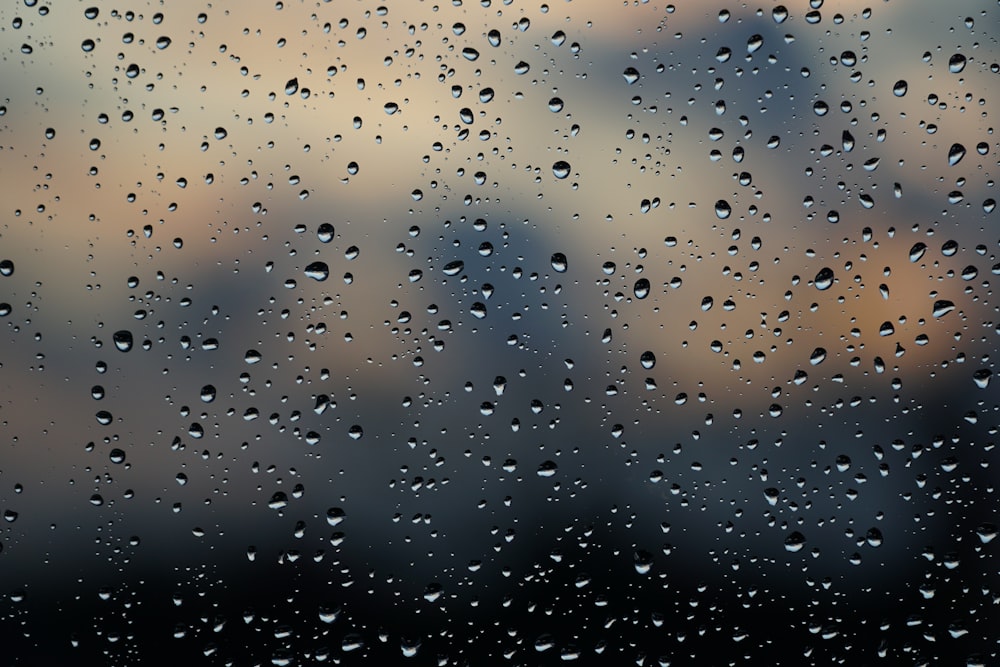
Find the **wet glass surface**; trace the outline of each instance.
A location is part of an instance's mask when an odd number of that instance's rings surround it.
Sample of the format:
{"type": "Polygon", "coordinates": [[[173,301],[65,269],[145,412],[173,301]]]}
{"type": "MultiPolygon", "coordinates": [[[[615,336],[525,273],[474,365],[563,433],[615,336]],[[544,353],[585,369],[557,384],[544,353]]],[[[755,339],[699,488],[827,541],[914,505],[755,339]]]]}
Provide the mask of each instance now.
{"type": "Polygon", "coordinates": [[[0,605],[5,664],[157,665],[466,664],[996,664],[1000,601],[995,465],[998,238],[996,194],[999,5],[989,2],[679,3],[491,0],[81,4],[22,0],[0,7],[0,605]]]}

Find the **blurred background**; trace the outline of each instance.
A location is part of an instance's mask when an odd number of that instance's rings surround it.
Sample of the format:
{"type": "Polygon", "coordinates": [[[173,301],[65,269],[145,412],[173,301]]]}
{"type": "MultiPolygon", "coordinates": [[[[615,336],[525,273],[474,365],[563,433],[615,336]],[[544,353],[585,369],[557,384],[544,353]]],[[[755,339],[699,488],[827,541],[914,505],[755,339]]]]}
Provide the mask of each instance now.
{"type": "Polygon", "coordinates": [[[677,3],[489,0],[406,3],[328,2],[59,4],[25,0],[0,8],[0,425],[0,593],[9,664],[457,664],[753,664],[996,663],[998,585],[994,456],[999,398],[991,381],[999,328],[991,282],[998,269],[994,179],[998,14],[996,2],[677,3]]]}

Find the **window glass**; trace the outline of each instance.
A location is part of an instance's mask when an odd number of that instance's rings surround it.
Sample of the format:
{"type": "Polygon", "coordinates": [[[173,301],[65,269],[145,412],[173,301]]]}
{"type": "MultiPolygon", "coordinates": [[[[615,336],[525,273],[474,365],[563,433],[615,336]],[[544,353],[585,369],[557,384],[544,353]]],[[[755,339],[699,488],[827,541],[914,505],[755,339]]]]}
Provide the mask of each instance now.
{"type": "Polygon", "coordinates": [[[6,660],[15,665],[608,664],[996,664],[1000,623],[996,488],[998,226],[995,209],[998,3],[804,0],[792,3],[495,0],[62,3],[20,0],[0,6],[0,604],[6,660]]]}

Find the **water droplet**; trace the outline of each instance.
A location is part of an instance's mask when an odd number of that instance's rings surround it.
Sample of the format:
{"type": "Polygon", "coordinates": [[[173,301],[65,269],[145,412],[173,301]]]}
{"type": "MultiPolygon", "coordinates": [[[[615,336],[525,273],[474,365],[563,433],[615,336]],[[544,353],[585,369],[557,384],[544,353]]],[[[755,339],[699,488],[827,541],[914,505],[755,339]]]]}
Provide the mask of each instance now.
{"type": "Polygon", "coordinates": [[[326,517],[327,523],[331,526],[336,526],[343,522],[346,518],[346,514],[342,508],[336,507],[332,507],[327,510],[326,517]]]}
{"type": "Polygon", "coordinates": [[[398,111],[399,107],[397,103],[393,102],[389,102],[384,105],[384,110],[387,115],[393,115],[398,111]]]}
{"type": "Polygon", "coordinates": [[[790,552],[798,552],[804,547],[806,540],[803,534],[797,531],[795,531],[787,536],[784,541],[785,549],[790,552]]]}
{"type": "Polygon", "coordinates": [[[546,478],[554,476],[559,468],[554,461],[548,460],[540,464],[537,470],[537,476],[546,478]]]}
{"type": "Polygon", "coordinates": [[[274,493],[268,503],[268,508],[275,510],[281,509],[287,506],[288,502],[287,495],[283,492],[279,491],[274,493]]]}
{"type": "Polygon", "coordinates": [[[317,229],[317,237],[320,242],[325,243],[329,243],[333,238],[335,233],[335,229],[333,225],[329,223],[321,223],[317,229]]]}
{"type": "Polygon", "coordinates": [[[732,210],[730,204],[724,200],[718,200],[715,204],[714,208],[716,216],[720,219],[727,219],[731,214],[732,210]]]}
{"type": "Polygon", "coordinates": [[[286,82],[284,91],[286,95],[294,95],[298,90],[299,86],[297,78],[293,78],[286,82]]]}
{"type": "Polygon", "coordinates": [[[908,83],[904,80],[898,80],[894,85],[892,90],[894,95],[897,97],[902,97],[906,95],[908,88],[908,83]]]}
{"type": "Polygon", "coordinates": [[[644,278],[640,278],[635,282],[633,290],[634,294],[637,299],[643,299],[647,297],[650,291],[650,283],[648,279],[644,278]]]}
{"type": "Polygon", "coordinates": [[[167,36],[159,36],[156,41],[156,47],[159,49],[165,49],[171,44],[172,40],[167,36]]]}
{"type": "Polygon", "coordinates": [[[633,67],[628,67],[623,71],[623,76],[626,82],[630,85],[634,84],[640,77],[638,70],[633,67]]]}
{"type": "Polygon", "coordinates": [[[329,276],[329,267],[325,262],[319,261],[315,261],[305,267],[304,272],[306,276],[320,282],[325,281],[329,276]]]}
{"type": "Polygon", "coordinates": [[[991,523],[982,523],[974,530],[983,544],[989,543],[997,537],[998,531],[997,526],[991,523]]]}
{"type": "Polygon", "coordinates": [[[649,370],[655,366],[656,362],[655,354],[651,351],[644,351],[640,357],[640,363],[644,369],[649,370]]]}
{"type": "Polygon", "coordinates": [[[633,556],[634,566],[637,573],[645,575],[649,573],[652,568],[653,562],[653,558],[652,554],[644,550],[637,550],[633,556]]]}
{"type": "Polygon", "coordinates": [[[961,143],[954,143],[948,151],[948,160],[949,166],[955,166],[963,159],[966,154],[966,149],[961,143]]]}
{"type": "Polygon", "coordinates": [[[454,260],[445,265],[442,270],[446,276],[454,276],[462,272],[464,268],[464,261],[460,260],[454,260]]]}
{"type": "Polygon", "coordinates": [[[866,540],[869,545],[876,548],[881,546],[883,542],[883,535],[879,528],[873,527],[866,532],[866,540]]]}
{"type": "Polygon", "coordinates": [[[563,100],[558,97],[554,97],[549,100],[548,104],[548,108],[551,112],[555,113],[559,112],[564,108],[564,104],[563,100]]]}
{"type": "Polygon", "coordinates": [[[119,330],[113,334],[113,341],[115,346],[119,351],[126,352],[130,351],[133,346],[133,336],[131,332],[127,330],[119,330]]]}
{"type": "Polygon", "coordinates": [[[989,386],[992,376],[992,371],[988,369],[979,369],[973,373],[973,379],[977,387],[981,389],[985,389],[989,386]]]}
{"type": "Polygon", "coordinates": [[[565,254],[559,252],[553,253],[550,260],[553,270],[559,273],[563,273],[567,271],[568,267],[568,263],[565,254]]]}
{"type": "Polygon", "coordinates": [[[217,391],[215,387],[211,383],[203,386],[200,392],[200,397],[202,401],[206,403],[210,403],[214,401],[216,397],[217,391]]]}
{"type": "Polygon", "coordinates": [[[568,177],[571,171],[571,166],[568,162],[560,160],[554,163],[552,169],[556,178],[560,179],[564,179],[568,177]]]}
{"type": "Polygon", "coordinates": [[[772,17],[775,23],[779,24],[783,22],[788,18],[789,14],[787,8],[783,5],[778,5],[772,9],[772,17]]]}
{"type": "Polygon", "coordinates": [[[916,242],[911,248],[909,252],[909,260],[914,263],[919,261],[924,255],[928,247],[922,242],[916,242]]]}
{"type": "Polygon", "coordinates": [[[470,313],[478,319],[482,319],[486,317],[487,313],[487,309],[485,304],[481,302],[474,302],[470,307],[470,313]]]}
{"type": "Polygon", "coordinates": [[[356,424],[350,427],[348,431],[349,437],[355,440],[358,440],[362,438],[364,433],[363,429],[360,425],[356,424]]]}
{"type": "Polygon", "coordinates": [[[834,281],[834,272],[829,267],[825,267],[816,274],[814,280],[814,284],[817,289],[821,291],[828,289],[831,287],[834,281]]]}
{"type": "Polygon", "coordinates": [[[0,261],[0,276],[8,277],[14,274],[14,262],[8,259],[0,261]]]}
{"type": "Polygon", "coordinates": [[[957,53],[950,57],[948,65],[950,73],[961,73],[965,68],[967,61],[966,57],[963,54],[957,53]]]}
{"type": "Polygon", "coordinates": [[[949,300],[937,300],[934,304],[932,313],[935,318],[939,318],[942,317],[955,309],[955,304],[949,300]]]}
{"type": "Polygon", "coordinates": [[[341,648],[344,652],[349,652],[357,650],[364,647],[364,640],[360,635],[352,633],[345,636],[342,641],[341,648]]]}
{"type": "Polygon", "coordinates": [[[470,61],[474,61],[478,59],[480,54],[477,50],[471,47],[464,47],[462,53],[462,54],[466,59],[470,61]]]}

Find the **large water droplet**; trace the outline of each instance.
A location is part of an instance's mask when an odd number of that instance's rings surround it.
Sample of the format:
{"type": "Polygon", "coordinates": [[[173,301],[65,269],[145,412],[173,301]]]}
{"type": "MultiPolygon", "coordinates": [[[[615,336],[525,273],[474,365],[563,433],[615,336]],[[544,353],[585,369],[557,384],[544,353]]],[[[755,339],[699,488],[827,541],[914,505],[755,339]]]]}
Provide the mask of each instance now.
{"type": "Polygon", "coordinates": [[[325,262],[319,261],[315,261],[305,267],[304,272],[306,276],[320,282],[325,281],[329,276],[329,267],[325,262]]]}
{"type": "Polygon", "coordinates": [[[126,352],[130,351],[133,346],[133,336],[131,332],[127,330],[119,330],[113,334],[113,341],[115,346],[119,351],[126,352]]]}
{"type": "Polygon", "coordinates": [[[814,281],[814,284],[817,289],[822,291],[830,288],[834,281],[834,272],[829,267],[825,267],[816,274],[814,281]]]}
{"type": "Polygon", "coordinates": [[[329,243],[333,238],[335,233],[335,229],[333,225],[329,223],[321,223],[317,229],[317,237],[320,242],[325,243],[329,243]]]}
{"type": "Polygon", "coordinates": [[[647,297],[650,291],[650,283],[648,279],[644,278],[640,278],[635,282],[633,291],[636,298],[639,299],[643,299],[647,297]]]}
{"type": "Polygon", "coordinates": [[[950,148],[948,152],[948,160],[949,166],[955,166],[963,159],[966,154],[966,149],[961,143],[955,143],[950,148]]]}
{"type": "Polygon", "coordinates": [[[967,61],[966,57],[963,54],[957,53],[950,57],[948,65],[950,73],[961,73],[965,68],[967,61]]]}
{"type": "Polygon", "coordinates": [[[552,168],[555,176],[559,179],[564,179],[568,177],[571,170],[571,166],[568,162],[560,160],[554,163],[552,168]]]}
{"type": "Polygon", "coordinates": [[[795,531],[787,536],[784,541],[785,549],[790,552],[798,552],[804,547],[806,540],[803,534],[797,531],[795,531]]]}
{"type": "Polygon", "coordinates": [[[906,95],[908,88],[908,83],[904,80],[898,80],[894,85],[892,90],[894,95],[898,97],[902,97],[906,95]]]}
{"type": "Polygon", "coordinates": [[[909,258],[910,262],[918,262],[924,255],[926,251],[927,247],[923,242],[916,242],[911,248],[909,252],[909,258]]]}
{"type": "Polygon", "coordinates": [[[454,276],[462,272],[464,268],[464,261],[460,260],[455,260],[446,264],[442,269],[443,273],[447,276],[454,276]]]}
{"type": "Polygon", "coordinates": [[[552,254],[551,259],[551,266],[556,272],[563,273],[567,271],[568,267],[568,262],[564,253],[557,252],[552,254]]]}
{"type": "Polygon", "coordinates": [[[988,369],[981,369],[974,372],[973,379],[977,387],[981,389],[986,389],[990,383],[992,375],[992,371],[988,369]]]}
{"type": "Polygon", "coordinates": [[[932,313],[935,318],[940,318],[955,309],[955,304],[949,300],[937,300],[934,304],[932,313]]]}
{"type": "Polygon", "coordinates": [[[640,77],[638,70],[633,67],[628,67],[623,71],[623,76],[628,84],[631,85],[635,83],[640,77]]]}
{"type": "Polygon", "coordinates": [[[540,477],[551,477],[555,475],[558,469],[557,465],[554,461],[548,460],[540,464],[537,470],[537,475],[540,477]]]}
{"type": "Polygon", "coordinates": [[[720,219],[727,219],[731,214],[732,210],[730,204],[724,200],[718,200],[715,204],[714,208],[716,216],[720,219]]]}

